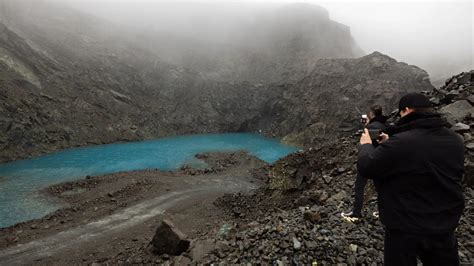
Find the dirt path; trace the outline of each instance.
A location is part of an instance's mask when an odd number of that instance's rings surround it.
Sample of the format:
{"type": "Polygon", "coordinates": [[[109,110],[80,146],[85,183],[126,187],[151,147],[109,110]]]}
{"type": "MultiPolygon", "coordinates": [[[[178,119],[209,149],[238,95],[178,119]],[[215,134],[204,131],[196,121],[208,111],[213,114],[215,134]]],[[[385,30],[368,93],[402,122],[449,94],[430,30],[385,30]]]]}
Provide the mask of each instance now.
{"type": "Polygon", "coordinates": [[[237,192],[248,192],[258,187],[258,181],[252,177],[251,170],[264,164],[260,161],[241,152],[231,154],[216,154],[205,156],[210,168],[202,171],[187,170],[174,173],[164,173],[157,171],[151,171],[124,173],[99,177],[53,186],[48,192],[69,203],[69,207],[58,211],[42,219],[31,221],[0,230],[0,237],[4,236],[0,253],[0,264],[7,265],[38,263],[84,263],[107,260],[137,246],[142,246],[149,242],[160,219],[164,216],[170,216],[178,226],[184,226],[183,231],[192,237],[202,234],[219,223],[218,210],[211,205],[214,200],[226,193],[237,192]]]}

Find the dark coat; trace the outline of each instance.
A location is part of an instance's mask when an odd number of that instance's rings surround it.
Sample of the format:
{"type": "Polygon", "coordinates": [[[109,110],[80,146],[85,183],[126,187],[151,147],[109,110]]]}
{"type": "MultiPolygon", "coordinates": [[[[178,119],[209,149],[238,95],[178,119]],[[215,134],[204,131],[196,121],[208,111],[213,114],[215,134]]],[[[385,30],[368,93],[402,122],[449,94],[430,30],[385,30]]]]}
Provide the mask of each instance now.
{"type": "Polygon", "coordinates": [[[383,116],[377,116],[370,120],[370,121],[368,125],[367,124],[367,129],[380,130],[385,130],[386,126],[385,127],[385,123],[387,119],[387,118],[383,116]]]}
{"type": "Polygon", "coordinates": [[[447,128],[445,120],[436,114],[411,113],[400,120],[397,127],[392,129],[390,139],[376,147],[369,144],[361,145],[359,149],[358,162],[358,172],[366,177],[373,178],[378,192],[378,206],[382,223],[389,229],[421,234],[436,234],[453,231],[456,227],[464,208],[464,199],[462,185],[462,177],[464,173],[464,146],[460,136],[447,128]]]}
{"type": "MultiPolygon", "coordinates": [[[[371,119],[366,127],[369,131],[376,130],[374,131],[382,132],[386,130],[386,126],[385,123],[387,119],[385,116],[376,116],[372,119],[371,119]]],[[[377,138],[373,138],[372,141],[374,146],[377,147],[378,145],[377,138]]]]}

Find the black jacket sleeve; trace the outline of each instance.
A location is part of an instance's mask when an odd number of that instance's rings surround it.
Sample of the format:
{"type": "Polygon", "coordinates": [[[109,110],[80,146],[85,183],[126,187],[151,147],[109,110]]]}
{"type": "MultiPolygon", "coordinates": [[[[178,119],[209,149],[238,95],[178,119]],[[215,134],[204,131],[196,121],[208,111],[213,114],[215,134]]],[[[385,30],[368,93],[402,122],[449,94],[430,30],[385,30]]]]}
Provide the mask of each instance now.
{"type": "Polygon", "coordinates": [[[380,179],[387,176],[390,176],[390,172],[397,168],[397,167],[401,162],[404,155],[402,140],[394,136],[376,147],[370,144],[366,144],[359,146],[358,161],[358,171],[363,176],[370,179],[380,179]]]}

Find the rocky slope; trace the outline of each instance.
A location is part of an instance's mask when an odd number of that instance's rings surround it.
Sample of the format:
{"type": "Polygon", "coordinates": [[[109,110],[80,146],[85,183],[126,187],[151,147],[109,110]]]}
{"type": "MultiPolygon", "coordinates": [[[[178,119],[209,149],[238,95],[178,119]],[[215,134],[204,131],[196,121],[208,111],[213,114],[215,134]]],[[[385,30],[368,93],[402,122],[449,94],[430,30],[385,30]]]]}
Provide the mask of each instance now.
{"type": "Polygon", "coordinates": [[[287,143],[303,146],[308,145],[314,145],[322,141],[353,133],[358,129],[361,112],[366,113],[371,105],[378,104],[384,107],[385,111],[391,111],[395,107],[400,96],[410,91],[418,91],[429,90],[433,88],[430,83],[426,72],[417,67],[404,64],[378,52],[356,59],[324,59],[316,61],[312,70],[307,76],[294,84],[288,85],[283,85],[283,93],[274,105],[269,117],[274,117],[270,126],[264,129],[278,136],[284,136],[283,141],[287,143]]]}
{"type": "MultiPolygon", "coordinates": [[[[357,59],[318,59],[322,53],[330,54],[330,46],[317,44],[320,39],[313,37],[316,33],[339,38],[341,43],[331,56],[351,56],[352,43],[348,29],[329,21],[325,12],[316,8],[307,10],[298,6],[289,9],[288,13],[272,15],[261,26],[266,30],[277,17],[283,16],[288,24],[301,12],[301,19],[309,24],[290,36],[296,25],[289,24],[287,29],[263,38],[260,42],[276,40],[281,44],[289,42],[282,47],[276,46],[266,52],[288,56],[284,58],[274,56],[279,63],[269,63],[257,56],[252,64],[262,66],[261,71],[250,69],[256,76],[278,73],[286,66],[293,70],[291,77],[285,76],[285,82],[272,82],[272,77],[261,83],[242,81],[237,71],[233,77],[222,74],[215,76],[194,69],[165,63],[156,52],[138,42],[123,29],[117,29],[111,24],[65,8],[30,2],[16,5],[15,1],[2,1],[2,5],[0,20],[0,149],[0,161],[12,160],[67,147],[195,133],[249,131],[259,131],[270,136],[284,137],[288,143],[303,145],[334,137],[336,129],[341,133],[354,131],[360,114],[355,109],[366,110],[367,104],[378,103],[391,109],[399,95],[407,91],[431,90],[426,72],[416,67],[405,64],[377,52],[357,59]],[[298,38],[309,37],[303,41],[305,49],[299,50],[290,45],[293,37],[298,38]],[[314,12],[321,23],[315,30],[309,25],[314,12]],[[308,54],[307,62],[300,60],[308,54]]],[[[256,42],[252,51],[256,53],[265,46],[256,42]]]]}
{"type": "MultiPolygon", "coordinates": [[[[189,252],[180,257],[172,259],[181,260],[187,256],[189,261],[194,260],[193,254],[205,247],[209,253],[196,261],[203,263],[265,263],[281,265],[296,264],[320,264],[377,265],[383,263],[383,246],[384,230],[378,219],[371,214],[376,210],[376,195],[372,186],[366,192],[366,202],[364,208],[364,218],[356,224],[342,219],[340,213],[351,209],[353,188],[356,175],[357,146],[358,138],[355,136],[325,143],[319,147],[306,149],[281,159],[259,174],[268,183],[265,188],[253,195],[229,195],[219,200],[216,204],[225,210],[234,221],[227,231],[196,239],[189,252]]],[[[472,164],[474,158],[472,121],[474,110],[472,98],[474,94],[474,71],[462,73],[451,78],[440,88],[425,92],[431,99],[440,113],[444,114],[453,125],[452,129],[464,137],[466,149],[465,158],[465,183],[464,194],[466,199],[465,210],[456,233],[459,243],[459,256],[462,264],[471,265],[474,259],[473,227],[474,219],[473,211],[474,191],[472,164]]]]}

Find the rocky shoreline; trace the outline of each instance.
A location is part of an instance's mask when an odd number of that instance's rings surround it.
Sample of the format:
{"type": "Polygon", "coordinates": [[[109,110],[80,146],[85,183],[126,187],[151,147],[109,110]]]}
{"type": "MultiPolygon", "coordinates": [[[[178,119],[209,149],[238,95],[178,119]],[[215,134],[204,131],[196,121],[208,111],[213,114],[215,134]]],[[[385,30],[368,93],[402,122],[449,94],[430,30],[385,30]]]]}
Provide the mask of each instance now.
{"type": "MultiPolygon", "coordinates": [[[[57,248],[58,254],[50,256],[27,257],[25,261],[47,263],[86,263],[113,257],[125,251],[150,242],[150,236],[162,217],[171,217],[182,225],[187,227],[186,233],[192,237],[196,237],[205,232],[223,216],[217,208],[212,208],[212,202],[219,197],[233,190],[246,191],[253,186],[258,187],[260,181],[252,177],[248,172],[267,164],[243,151],[230,153],[209,153],[198,155],[209,167],[198,170],[186,167],[174,172],[164,172],[157,170],[134,171],[93,177],[89,176],[84,179],[57,184],[44,189],[42,192],[63,203],[64,207],[42,218],[24,222],[5,228],[0,228],[0,253],[15,252],[16,247],[27,246],[40,239],[54,239],[60,231],[66,233],[93,224],[121,212],[128,213],[148,200],[178,193],[188,190],[190,196],[194,195],[193,189],[203,187],[207,193],[196,194],[196,199],[191,199],[175,205],[164,214],[146,220],[147,226],[135,226],[115,234],[99,237],[100,241],[109,241],[111,237],[121,237],[121,246],[116,246],[108,250],[103,250],[100,254],[77,252],[82,249],[90,251],[89,242],[81,243],[71,248],[57,248]],[[188,223],[187,215],[201,215],[198,224],[188,223]],[[234,177],[238,177],[242,184],[232,181],[234,177]]],[[[8,261],[13,258],[0,256],[0,261],[8,261]]]]}

